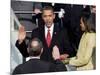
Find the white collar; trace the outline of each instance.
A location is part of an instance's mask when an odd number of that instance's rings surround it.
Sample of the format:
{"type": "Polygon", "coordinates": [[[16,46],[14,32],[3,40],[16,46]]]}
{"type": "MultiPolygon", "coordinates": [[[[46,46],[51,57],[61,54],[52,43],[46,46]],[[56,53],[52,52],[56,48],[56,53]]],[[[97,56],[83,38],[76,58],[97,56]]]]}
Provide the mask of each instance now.
{"type": "Polygon", "coordinates": [[[40,57],[39,56],[35,57],[31,56],[32,57],[28,57],[27,56],[26,61],[29,61],[31,59],[40,59],[40,57]]]}

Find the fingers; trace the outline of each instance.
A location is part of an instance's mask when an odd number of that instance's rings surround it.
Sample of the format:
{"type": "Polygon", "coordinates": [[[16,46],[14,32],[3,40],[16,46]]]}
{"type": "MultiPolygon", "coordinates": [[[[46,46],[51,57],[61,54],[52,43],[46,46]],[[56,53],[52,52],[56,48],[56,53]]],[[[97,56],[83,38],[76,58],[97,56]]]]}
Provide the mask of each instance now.
{"type": "Polygon", "coordinates": [[[20,26],[19,28],[18,37],[19,43],[22,43],[26,36],[26,32],[24,26],[20,26]]]}
{"type": "Polygon", "coordinates": [[[19,28],[19,36],[21,37],[25,37],[26,36],[26,32],[24,26],[21,25],[19,28]]]}
{"type": "Polygon", "coordinates": [[[68,58],[70,56],[67,54],[62,54],[60,57],[61,60],[64,60],[68,58]]]}
{"type": "Polygon", "coordinates": [[[55,60],[60,58],[60,54],[59,49],[56,45],[55,47],[54,45],[52,55],[55,60]]]}
{"type": "Polygon", "coordinates": [[[24,26],[21,25],[19,28],[19,33],[22,32],[26,31],[25,30],[24,26]]]}
{"type": "Polygon", "coordinates": [[[55,45],[53,48],[53,50],[54,52],[58,52],[59,54],[59,48],[55,45]]]}
{"type": "Polygon", "coordinates": [[[57,46],[54,46],[53,49],[52,55],[59,54],[59,50],[57,46]]]}

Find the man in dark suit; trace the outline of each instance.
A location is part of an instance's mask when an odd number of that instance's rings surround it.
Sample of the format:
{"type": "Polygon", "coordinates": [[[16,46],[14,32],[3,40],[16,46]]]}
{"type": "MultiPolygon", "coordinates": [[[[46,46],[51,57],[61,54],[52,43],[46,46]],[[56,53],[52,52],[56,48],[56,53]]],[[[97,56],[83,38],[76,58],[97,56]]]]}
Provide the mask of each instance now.
{"type": "MultiPolygon", "coordinates": [[[[62,49],[60,49],[61,55],[61,58],[67,58],[68,55],[69,57],[73,55],[74,53],[74,52],[71,47],[69,42],[67,34],[66,32],[64,35],[60,35],[60,33],[61,29],[58,27],[60,26],[54,23],[55,15],[52,7],[48,6],[46,6],[45,8],[44,6],[42,13],[42,17],[44,21],[44,25],[43,25],[40,27],[32,31],[32,37],[31,37],[32,39],[36,37],[40,39],[43,43],[43,52],[41,56],[41,59],[44,60],[49,61],[53,61],[52,54],[52,50],[55,45],[58,45],[58,47],[60,46],[59,42],[60,44],[62,41],[58,41],[59,39],[61,40],[63,39],[64,42],[67,42],[63,44],[65,44],[64,47],[60,47],[62,49]],[[66,35],[67,37],[64,39],[65,36],[66,35]],[[59,37],[61,38],[58,39],[58,37],[59,37]],[[65,51],[63,52],[61,52],[61,51],[65,51]]],[[[29,56],[27,52],[27,45],[25,44],[25,40],[26,34],[23,27],[19,29],[19,34],[18,41],[16,43],[17,48],[18,48],[24,57],[28,57],[29,56]]],[[[64,32],[63,30],[62,32],[64,32]]]]}
{"type": "Polygon", "coordinates": [[[28,50],[29,56],[29,60],[24,63],[17,66],[13,72],[13,74],[21,74],[36,73],[50,72],[65,71],[66,71],[66,68],[64,64],[59,60],[60,56],[59,50],[57,53],[57,49],[58,50],[56,46],[53,48],[53,50],[52,55],[54,59],[54,63],[48,62],[41,60],[40,61],[40,57],[43,52],[43,47],[42,43],[38,38],[34,38],[34,40],[33,38],[29,45],[28,50]]]}

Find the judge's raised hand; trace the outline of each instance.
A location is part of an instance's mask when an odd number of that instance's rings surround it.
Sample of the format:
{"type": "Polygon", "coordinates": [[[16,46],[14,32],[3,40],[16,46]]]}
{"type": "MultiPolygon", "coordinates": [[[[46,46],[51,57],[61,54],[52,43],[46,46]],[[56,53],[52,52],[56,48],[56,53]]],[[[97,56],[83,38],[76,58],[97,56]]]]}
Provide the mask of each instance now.
{"type": "Polygon", "coordinates": [[[54,60],[60,59],[60,55],[59,48],[56,46],[53,47],[52,55],[54,60]]]}
{"type": "Polygon", "coordinates": [[[18,37],[19,44],[22,43],[26,36],[26,32],[24,26],[21,25],[19,28],[18,37]]]}

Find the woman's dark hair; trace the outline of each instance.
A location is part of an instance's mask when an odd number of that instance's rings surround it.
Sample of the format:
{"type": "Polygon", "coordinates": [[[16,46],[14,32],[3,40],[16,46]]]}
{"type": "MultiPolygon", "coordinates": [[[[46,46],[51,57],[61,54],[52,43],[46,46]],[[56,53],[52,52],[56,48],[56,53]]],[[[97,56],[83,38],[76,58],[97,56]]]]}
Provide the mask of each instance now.
{"type": "Polygon", "coordinates": [[[29,56],[39,56],[41,54],[41,50],[43,47],[42,42],[39,40],[41,39],[35,38],[31,40],[29,44],[28,49],[29,56]],[[37,45],[36,46],[32,46],[32,42],[35,41],[37,42],[37,45]]]}
{"type": "Polygon", "coordinates": [[[84,13],[81,17],[84,24],[86,28],[86,30],[84,31],[89,32],[96,32],[96,22],[95,18],[96,20],[95,16],[96,17],[94,13],[91,14],[87,17],[86,13],[85,15],[84,13]]]}

